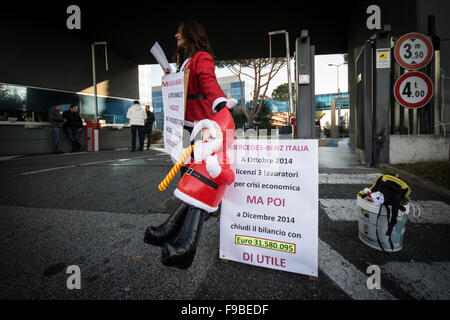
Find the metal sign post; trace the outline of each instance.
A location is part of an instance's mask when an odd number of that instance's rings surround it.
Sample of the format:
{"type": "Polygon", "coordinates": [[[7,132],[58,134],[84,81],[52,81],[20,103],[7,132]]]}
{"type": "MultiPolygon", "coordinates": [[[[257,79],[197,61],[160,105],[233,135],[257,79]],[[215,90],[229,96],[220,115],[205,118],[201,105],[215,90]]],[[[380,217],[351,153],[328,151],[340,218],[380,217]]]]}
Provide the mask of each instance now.
{"type": "MultiPolygon", "coordinates": [[[[433,59],[435,47],[439,48],[439,44],[434,34],[434,17],[429,15],[428,22],[429,35],[433,38],[434,44],[431,38],[420,33],[408,33],[400,37],[396,43],[394,50],[394,55],[397,62],[403,68],[414,71],[400,77],[397,81],[394,87],[394,95],[399,104],[410,109],[409,114],[412,119],[414,114],[412,109],[419,109],[416,113],[418,118],[417,127],[418,133],[425,134],[436,133],[436,113],[439,109],[436,105],[436,101],[433,96],[434,92],[433,82],[429,77],[436,79],[436,73],[439,73],[439,69],[436,69],[436,59],[433,59]],[[422,72],[418,72],[419,68],[422,72]]],[[[414,128],[414,123],[410,119],[410,128],[414,128]]],[[[439,61],[439,54],[437,50],[437,59],[439,61]]]]}
{"type": "MultiPolygon", "coordinates": [[[[389,64],[389,68],[374,68],[373,98],[374,104],[373,102],[374,109],[373,113],[374,119],[374,140],[373,147],[374,165],[377,166],[382,163],[389,163],[390,133],[390,121],[392,86],[391,83],[391,70],[389,64]]],[[[374,51],[372,60],[376,60],[377,49],[380,53],[380,49],[389,48],[391,41],[391,36],[389,31],[385,32],[383,30],[377,34],[374,43],[374,51]]]]}
{"type": "Polygon", "coordinates": [[[315,121],[315,103],[314,72],[314,64],[315,46],[310,45],[310,38],[307,30],[302,30],[301,37],[296,39],[296,65],[298,76],[298,84],[296,102],[296,138],[305,139],[312,139],[316,138],[315,121]]]}

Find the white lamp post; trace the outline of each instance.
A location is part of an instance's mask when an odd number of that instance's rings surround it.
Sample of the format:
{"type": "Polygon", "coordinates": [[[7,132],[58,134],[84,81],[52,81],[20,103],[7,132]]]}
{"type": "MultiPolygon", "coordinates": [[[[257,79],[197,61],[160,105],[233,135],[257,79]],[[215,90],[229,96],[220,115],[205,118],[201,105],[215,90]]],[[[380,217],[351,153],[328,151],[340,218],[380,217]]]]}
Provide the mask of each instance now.
{"type": "Polygon", "coordinates": [[[95,101],[95,121],[99,120],[98,119],[98,108],[97,93],[96,78],[96,74],[95,53],[95,45],[104,45],[105,47],[105,53],[106,71],[108,71],[108,66],[107,47],[107,43],[108,42],[105,41],[101,42],[95,42],[91,44],[92,59],[93,77],[93,82],[95,101]]]}
{"type": "MultiPolygon", "coordinates": [[[[344,62],[340,64],[328,64],[328,66],[336,66],[337,70],[337,85],[338,95],[338,99],[341,98],[341,94],[339,84],[339,67],[343,65],[347,64],[347,62],[344,62]]],[[[340,121],[341,111],[341,106],[339,103],[338,110],[338,121],[340,121]]]]}
{"type": "Polygon", "coordinates": [[[328,64],[328,66],[336,66],[337,68],[337,86],[338,92],[339,98],[341,93],[340,94],[339,79],[339,67],[345,64],[347,64],[347,62],[343,62],[345,63],[337,64],[328,64]]]}
{"type": "MultiPolygon", "coordinates": [[[[289,36],[287,31],[285,30],[281,30],[279,31],[273,31],[268,33],[269,37],[270,47],[270,59],[272,58],[271,51],[271,37],[272,35],[281,34],[285,34],[286,43],[286,47],[287,67],[288,84],[289,100],[289,109],[290,113],[294,113],[291,82],[290,71],[290,59],[289,40],[289,36]]],[[[287,122],[288,126],[290,124],[289,119],[289,115],[287,118],[287,122]]]]}

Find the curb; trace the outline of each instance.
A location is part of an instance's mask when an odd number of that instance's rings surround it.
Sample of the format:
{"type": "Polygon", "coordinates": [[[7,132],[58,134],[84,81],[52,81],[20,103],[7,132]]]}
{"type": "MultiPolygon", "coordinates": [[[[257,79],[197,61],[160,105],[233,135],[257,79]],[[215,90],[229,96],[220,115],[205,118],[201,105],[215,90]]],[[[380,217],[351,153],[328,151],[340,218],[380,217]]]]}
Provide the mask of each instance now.
{"type": "Polygon", "coordinates": [[[450,200],[450,190],[443,187],[435,184],[430,181],[416,176],[410,173],[400,169],[391,166],[386,164],[380,164],[380,169],[386,170],[387,169],[392,170],[398,173],[399,177],[409,183],[414,184],[424,189],[438,194],[450,200]]]}
{"type": "Polygon", "coordinates": [[[13,159],[20,157],[22,157],[22,155],[14,155],[10,156],[0,156],[0,161],[5,161],[13,159]]]}

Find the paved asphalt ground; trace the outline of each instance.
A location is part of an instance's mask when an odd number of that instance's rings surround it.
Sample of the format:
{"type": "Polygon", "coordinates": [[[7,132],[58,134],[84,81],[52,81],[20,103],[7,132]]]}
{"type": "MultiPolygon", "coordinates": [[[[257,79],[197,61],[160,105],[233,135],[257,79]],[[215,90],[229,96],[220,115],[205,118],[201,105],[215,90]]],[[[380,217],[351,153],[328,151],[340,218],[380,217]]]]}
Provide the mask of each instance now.
{"type": "Polygon", "coordinates": [[[157,185],[172,166],[171,158],[161,149],[132,153],[128,150],[70,154],[31,156],[0,159],[0,299],[157,299],[192,299],[196,300],[217,299],[246,300],[260,299],[341,300],[364,299],[450,299],[450,237],[449,200],[412,186],[412,199],[422,206],[424,218],[407,221],[404,248],[399,253],[387,254],[370,248],[359,240],[357,221],[344,216],[345,207],[353,204],[357,192],[370,185],[379,170],[359,165],[341,143],[339,148],[319,148],[321,182],[319,189],[319,278],[311,281],[307,276],[219,260],[219,221],[216,215],[206,221],[195,260],[190,270],[181,270],[164,267],[160,262],[160,249],[145,244],[142,240],[145,227],[163,222],[170,207],[177,203],[170,197],[178,181],[178,176],[165,192],[157,191],[157,185]],[[82,290],[68,290],[66,268],[76,264],[81,270],[82,290]],[[367,269],[371,265],[378,265],[381,270],[381,290],[369,290],[366,285],[367,269]],[[346,181],[353,177],[361,177],[362,181],[346,181]]]}

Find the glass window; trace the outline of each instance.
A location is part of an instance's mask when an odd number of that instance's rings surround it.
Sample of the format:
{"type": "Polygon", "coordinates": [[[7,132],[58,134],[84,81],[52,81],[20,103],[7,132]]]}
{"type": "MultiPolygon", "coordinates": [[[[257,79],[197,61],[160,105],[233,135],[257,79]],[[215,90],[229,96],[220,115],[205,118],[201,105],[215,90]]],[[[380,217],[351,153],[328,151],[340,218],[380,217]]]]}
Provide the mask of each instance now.
{"type": "Polygon", "coordinates": [[[239,88],[231,88],[231,93],[232,97],[234,95],[240,95],[241,93],[241,89],[239,88]]]}
{"type": "MultiPolygon", "coordinates": [[[[80,114],[84,120],[95,120],[95,100],[94,96],[53,90],[5,84],[0,84],[0,121],[11,121],[44,122],[48,122],[48,112],[51,106],[61,103],[62,111],[68,110],[71,104],[79,105],[80,114]]],[[[98,113],[99,119],[106,120],[106,123],[122,124],[127,123],[126,114],[128,109],[134,101],[130,99],[105,97],[97,97],[98,105],[98,113]]]]}
{"type": "Polygon", "coordinates": [[[325,94],[317,95],[315,96],[316,106],[316,110],[329,110],[331,107],[331,103],[333,99],[337,99],[336,102],[336,106],[341,106],[341,108],[349,108],[349,93],[347,92],[341,94],[341,98],[339,99],[338,100],[339,96],[338,94],[325,94]]]}
{"type": "MultiPolygon", "coordinates": [[[[232,82],[231,84],[230,82],[231,92],[231,98],[238,100],[238,105],[241,105],[241,83],[239,82],[232,82]]],[[[244,104],[245,102],[245,82],[242,82],[242,92],[244,96],[244,104]]]]}
{"type": "Polygon", "coordinates": [[[164,125],[164,118],[163,109],[164,111],[163,104],[162,91],[153,91],[152,94],[152,105],[154,110],[155,120],[156,125],[155,126],[157,129],[162,130],[164,125]]]}
{"type": "MultiPolygon", "coordinates": [[[[241,86],[240,84],[241,82],[237,81],[239,82],[231,82],[230,84],[231,88],[239,88],[239,90],[241,86]]],[[[242,88],[245,90],[245,82],[242,82],[242,88]]]]}
{"type": "Polygon", "coordinates": [[[0,84],[0,121],[26,121],[32,119],[32,113],[27,108],[27,99],[26,88],[22,87],[9,85],[5,84],[0,84]]]}

